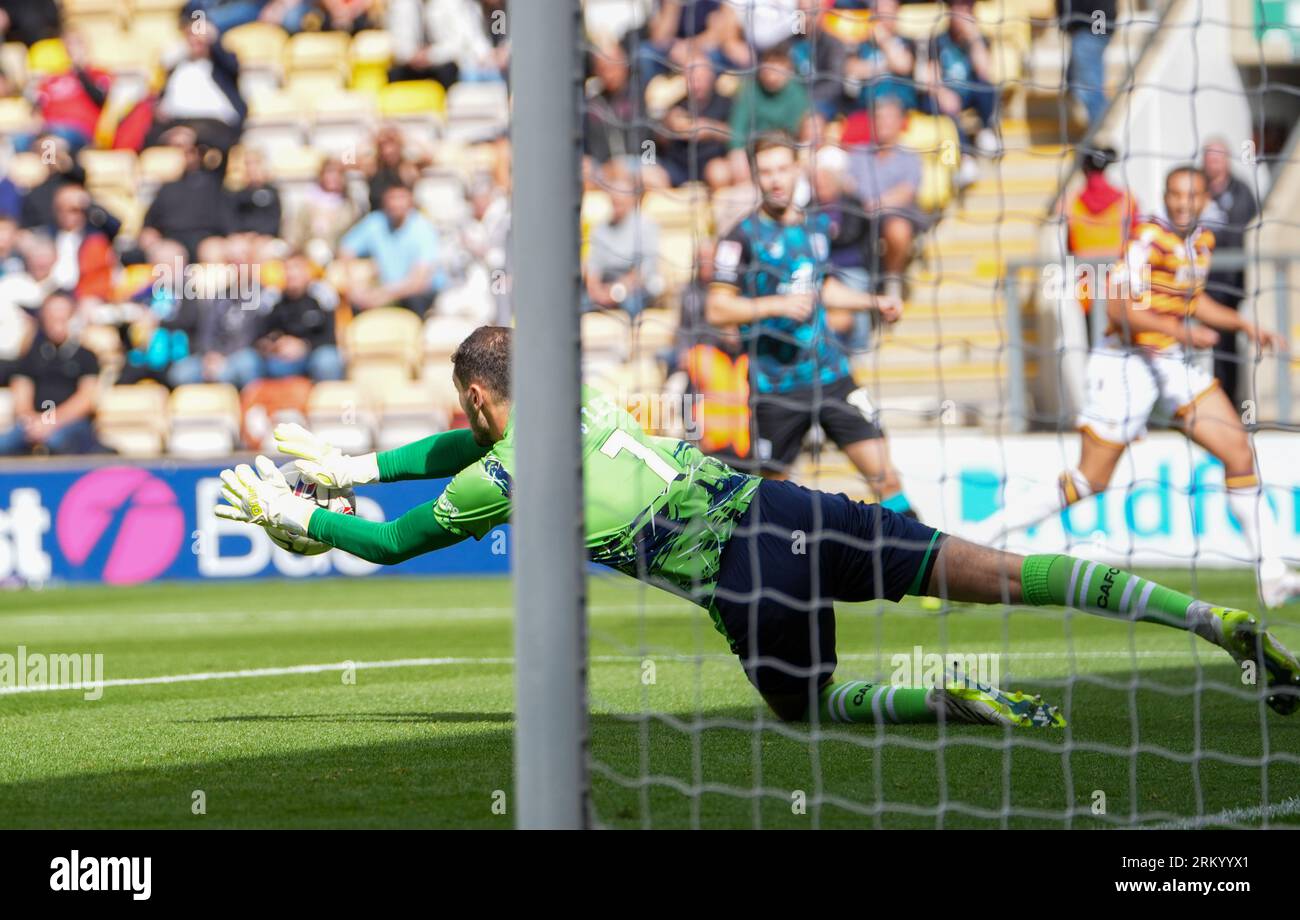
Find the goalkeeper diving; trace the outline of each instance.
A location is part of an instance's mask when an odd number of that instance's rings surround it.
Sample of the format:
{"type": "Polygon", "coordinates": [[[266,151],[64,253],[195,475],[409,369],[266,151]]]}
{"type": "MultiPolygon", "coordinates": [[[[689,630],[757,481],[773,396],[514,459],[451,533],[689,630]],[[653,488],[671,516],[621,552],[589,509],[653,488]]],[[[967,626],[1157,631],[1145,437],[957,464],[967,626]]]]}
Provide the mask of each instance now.
{"type": "MultiPolygon", "coordinates": [[[[684,441],[647,435],[623,407],[585,386],[581,408],[587,549],[592,560],[691,600],[706,610],[768,706],[781,720],[865,723],[964,722],[1032,727],[1064,726],[1061,712],[1036,696],[1000,690],[953,674],[940,687],[902,687],[836,679],[835,602],[937,596],[970,603],[1068,607],[1120,620],[1148,622],[1189,631],[1225,650],[1239,665],[1252,660],[1267,678],[1266,703],[1280,714],[1291,714],[1300,702],[1300,664],[1250,612],[1212,605],[1117,568],[1061,554],[1020,556],[958,539],[876,504],[738,472],[684,441]]],[[[343,489],[399,480],[452,478],[440,496],[386,523],[331,512],[292,492],[274,463],[264,457],[221,473],[224,503],[215,508],[218,516],[302,534],[376,563],[393,564],[473,538],[480,539],[510,518],[515,453],[510,382],[511,329],[484,325],[466,337],[452,357],[452,377],[470,428],[440,433],[393,450],[348,457],[295,424],[275,428],[277,447],[292,456],[302,477],[326,488],[343,489]]]]}

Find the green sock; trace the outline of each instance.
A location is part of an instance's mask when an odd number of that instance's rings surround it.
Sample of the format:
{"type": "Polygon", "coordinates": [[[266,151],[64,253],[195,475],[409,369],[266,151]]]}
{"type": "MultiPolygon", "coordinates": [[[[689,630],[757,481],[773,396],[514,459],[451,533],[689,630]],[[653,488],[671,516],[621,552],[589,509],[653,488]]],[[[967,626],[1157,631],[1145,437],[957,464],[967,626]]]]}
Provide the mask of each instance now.
{"type": "Polygon", "coordinates": [[[845,681],[829,684],[821,689],[819,697],[819,713],[821,722],[842,722],[876,724],[934,723],[938,720],[937,714],[926,702],[929,690],[925,688],[904,688],[885,685],[878,685],[863,681],[845,681]]]}
{"type": "Polygon", "coordinates": [[[1021,575],[1023,604],[1035,606],[1064,606],[1119,619],[1157,623],[1204,634],[1210,607],[1187,595],[1117,568],[1061,554],[1042,554],[1025,557],[1021,575]]]}

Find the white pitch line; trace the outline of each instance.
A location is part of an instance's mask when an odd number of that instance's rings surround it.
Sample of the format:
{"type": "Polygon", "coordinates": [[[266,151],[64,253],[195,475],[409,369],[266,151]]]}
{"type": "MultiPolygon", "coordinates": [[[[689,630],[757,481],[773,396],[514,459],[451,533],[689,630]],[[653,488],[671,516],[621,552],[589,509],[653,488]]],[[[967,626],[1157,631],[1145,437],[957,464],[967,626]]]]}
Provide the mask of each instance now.
{"type": "MultiPolygon", "coordinates": [[[[321,673],[351,669],[360,670],[418,667],[515,665],[514,657],[424,657],[355,662],[336,662],[222,671],[112,679],[90,684],[52,684],[0,687],[0,696],[24,693],[91,689],[98,688],[174,684],[179,683],[242,679],[321,673]]],[[[590,658],[590,662],[603,664],[640,662],[648,660],[688,662],[729,662],[733,656],[720,653],[708,653],[697,655],[647,653],[643,655],[597,655],[590,658]]],[[[1101,658],[1126,658],[1130,657],[1161,658],[1191,657],[1187,652],[1110,652],[1097,650],[1070,655],[1053,652],[1012,653],[1011,658],[1053,659],[1074,657],[1101,658]]],[[[911,656],[910,649],[876,655],[850,653],[839,656],[842,661],[872,661],[897,654],[911,656]]]]}
{"type": "Polygon", "coordinates": [[[455,658],[447,657],[382,660],[370,662],[338,662],[266,668],[154,676],[150,677],[111,679],[89,684],[56,684],[29,686],[0,687],[0,695],[33,692],[166,684],[307,674],[353,669],[357,670],[467,664],[513,664],[513,658],[455,658]]]}
{"type": "Polygon", "coordinates": [[[1183,819],[1145,827],[1150,830],[1176,830],[1197,829],[1212,826],[1220,826],[1295,815],[1300,814],[1300,796],[1293,796],[1271,805],[1227,809],[1216,814],[1183,819]]]}

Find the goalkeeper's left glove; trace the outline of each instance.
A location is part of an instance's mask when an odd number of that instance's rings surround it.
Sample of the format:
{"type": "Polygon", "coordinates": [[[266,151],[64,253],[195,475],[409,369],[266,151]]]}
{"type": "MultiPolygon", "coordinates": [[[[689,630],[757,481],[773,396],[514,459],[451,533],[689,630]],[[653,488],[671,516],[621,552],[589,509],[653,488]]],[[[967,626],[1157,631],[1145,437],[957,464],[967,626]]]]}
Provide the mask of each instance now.
{"type": "Polygon", "coordinates": [[[380,477],[376,454],[370,453],[355,457],[344,454],[337,448],[296,423],[281,423],[275,427],[273,433],[278,451],[300,458],[294,464],[305,479],[325,488],[342,490],[379,481],[380,477]]]}
{"type": "Polygon", "coordinates": [[[294,534],[306,534],[311,516],[318,506],[310,500],[294,495],[285,478],[273,462],[262,455],[255,459],[256,470],[242,463],[233,470],[228,469],[221,471],[222,495],[228,504],[217,504],[215,515],[226,519],[276,527],[294,534]]]}

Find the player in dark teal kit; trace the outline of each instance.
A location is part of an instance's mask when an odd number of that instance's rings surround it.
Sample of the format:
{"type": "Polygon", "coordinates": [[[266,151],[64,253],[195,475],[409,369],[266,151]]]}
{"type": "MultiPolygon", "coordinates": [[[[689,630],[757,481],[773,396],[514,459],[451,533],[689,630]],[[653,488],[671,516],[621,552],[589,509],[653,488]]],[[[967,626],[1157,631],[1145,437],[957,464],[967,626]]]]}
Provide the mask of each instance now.
{"type": "MultiPolygon", "coordinates": [[[[944,593],[955,601],[1067,605],[1106,616],[1158,622],[1195,632],[1240,659],[1261,660],[1270,678],[1270,704],[1282,712],[1295,707],[1300,665],[1245,611],[1216,608],[1120,570],[1062,555],[1021,557],[964,542],[882,507],[738,472],[680,440],[648,436],[624,409],[594,390],[585,390],[581,410],[587,547],[594,560],[679,595],[708,610],[765,701],[782,718],[866,722],[965,721],[1030,726],[1062,725],[1061,714],[1037,698],[961,681],[930,688],[835,680],[834,602],[944,593]]],[[[390,563],[484,535],[509,519],[516,463],[510,390],[510,329],[484,326],[469,336],[453,356],[453,379],[471,428],[445,432],[400,448],[358,457],[345,456],[297,426],[279,426],[275,434],[282,451],[297,455],[302,477],[331,489],[402,479],[454,477],[440,496],[386,523],[328,511],[291,491],[274,463],[259,456],[256,471],[246,465],[222,472],[224,517],[309,536],[372,561],[390,563]]]]}
{"type": "Polygon", "coordinates": [[[848,356],[828,321],[827,309],[878,312],[885,323],[898,320],[902,307],[897,299],[858,292],[829,274],[829,219],[825,214],[807,215],[793,203],[794,193],[802,174],[794,143],[785,135],[771,134],[758,138],[752,152],[752,171],[757,177],[763,201],[717,244],[714,259],[714,279],[708,295],[707,318],[714,325],[737,329],[750,348],[751,394],[757,455],[766,476],[782,478],[799,455],[804,438],[815,420],[864,476],[882,504],[891,510],[910,514],[911,510],[868,393],[854,382],[848,356]]]}

